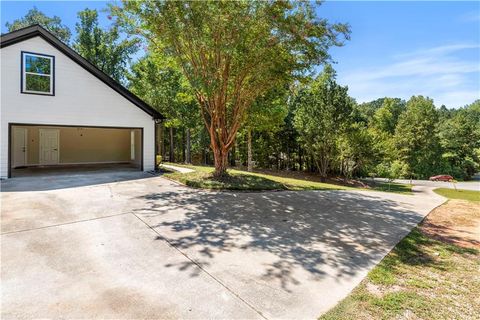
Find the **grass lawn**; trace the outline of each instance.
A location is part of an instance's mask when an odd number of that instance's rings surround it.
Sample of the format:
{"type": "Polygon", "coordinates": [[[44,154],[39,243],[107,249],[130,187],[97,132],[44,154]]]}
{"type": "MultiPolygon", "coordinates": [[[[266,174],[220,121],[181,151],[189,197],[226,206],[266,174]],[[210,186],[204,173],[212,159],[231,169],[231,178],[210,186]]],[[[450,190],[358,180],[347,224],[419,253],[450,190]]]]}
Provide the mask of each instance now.
{"type": "MultiPolygon", "coordinates": [[[[463,228],[480,222],[477,203],[458,200],[452,200],[433,211],[421,225],[416,228],[393,249],[344,300],[319,319],[474,319],[478,319],[478,310],[480,310],[480,280],[478,272],[480,265],[480,243],[473,238],[465,242],[470,246],[451,244],[463,242],[459,240],[463,228]],[[458,217],[462,219],[461,223],[454,223],[458,217]],[[445,236],[447,230],[457,228],[445,236]],[[437,241],[439,235],[444,238],[437,241]],[[468,206],[468,214],[464,205],[468,206]],[[431,234],[432,229],[437,232],[431,234]]],[[[469,232],[463,234],[469,236],[469,232]]]]}
{"type": "Polygon", "coordinates": [[[230,179],[226,181],[220,181],[212,179],[211,174],[215,168],[208,166],[197,166],[172,163],[175,166],[193,169],[195,172],[188,173],[170,172],[165,175],[165,177],[178,181],[190,187],[198,188],[228,190],[293,190],[297,191],[304,190],[370,190],[412,194],[411,190],[411,186],[397,183],[392,183],[390,187],[385,183],[377,183],[373,186],[368,186],[368,188],[359,188],[331,183],[327,183],[294,177],[282,176],[280,172],[275,174],[241,171],[243,170],[229,169],[230,179]]]}
{"type": "Polygon", "coordinates": [[[339,185],[283,177],[258,173],[254,173],[232,169],[228,170],[231,178],[226,181],[218,181],[211,178],[214,167],[200,166],[180,165],[175,163],[171,165],[190,168],[196,172],[186,173],[172,172],[165,175],[166,177],[180,182],[186,185],[197,188],[232,190],[346,190],[351,188],[339,185]]]}
{"type": "Polygon", "coordinates": [[[389,192],[398,193],[408,194],[412,194],[411,185],[407,184],[395,183],[393,182],[389,184],[385,182],[377,182],[373,185],[370,185],[370,190],[389,192]]]}
{"type": "Polygon", "coordinates": [[[455,199],[472,201],[476,201],[476,202],[480,201],[480,191],[468,190],[461,190],[459,189],[457,190],[445,188],[438,188],[433,191],[440,195],[450,199],[455,199]]]}

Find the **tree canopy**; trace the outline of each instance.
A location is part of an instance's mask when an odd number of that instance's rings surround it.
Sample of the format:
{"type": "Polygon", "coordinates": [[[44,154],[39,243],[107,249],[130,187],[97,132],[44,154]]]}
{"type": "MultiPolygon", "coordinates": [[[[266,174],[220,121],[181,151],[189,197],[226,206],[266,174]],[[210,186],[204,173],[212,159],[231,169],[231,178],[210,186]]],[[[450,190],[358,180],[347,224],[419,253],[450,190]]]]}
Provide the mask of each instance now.
{"type": "Polygon", "coordinates": [[[394,143],[398,154],[399,160],[402,160],[408,167],[410,172],[418,178],[426,178],[435,173],[436,168],[441,168],[441,151],[438,137],[435,133],[438,117],[432,100],[421,96],[414,96],[407,102],[405,112],[401,114],[398,124],[395,131],[394,143]]]}
{"type": "Polygon", "coordinates": [[[173,55],[191,86],[199,103],[202,117],[210,137],[215,163],[215,176],[223,176],[226,172],[228,153],[234,143],[236,135],[243,122],[246,112],[256,99],[274,87],[303,75],[313,67],[326,61],[329,57],[327,49],[335,45],[343,45],[343,40],[349,37],[349,26],[344,24],[329,24],[327,20],[318,18],[311,2],[279,1],[124,1],[122,8],[112,6],[112,12],[118,17],[118,21],[133,33],[141,33],[155,49],[173,55]]]}
{"type": "Polygon", "coordinates": [[[132,55],[138,50],[138,39],[120,39],[120,33],[117,26],[113,25],[110,29],[104,29],[99,26],[98,19],[98,13],[96,9],[92,10],[88,8],[78,13],[79,20],[76,24],[76,29],[77,35],[73,47],[77,52],[101,70],[117,81],[123,81],[128,69],[128,64],[132,55]]]}
{"type": "Polygon", "coordinates": [[[298,105],[295,114],[294,125],[300,136],[300,140],[303,144],[306,150],[310,153],[319,172],[322,178],[325,179],[334,157],[337,153],[337,140],[347,129],[353,106],[353,102],[347,93],[348,88],[340,86],[336,82],[336,73],[330,65],[327,65],[324,70],[315,80],[311,85],[300,91],[296,99],[298,105]]]}
{"type": "MultiPolygon", "coordinates": [[[[348,177],[381,176],[390,179],[402,177],[426,178],[435,174],[449,174],[458,179],[468,179],[480,170],[480,99],[462,108],[435,107],[431,98],[413,95],[408,101],[393,97],[384,97],[358,104],[349,96],[346,84],[337,83],[336,74],[330,62],[328,50],[331,46],[340,46],[350,36],[347,24],[331,24],[317,15],[316,6],[311,2],[283,1],[125,1],[121,7],[111,5],[113,24],[105,27],[98,24],[98,11],[86,9],[78,13],[77,35],[72,44],[81,55],[128,88],[168,118],[157,130],[159,150],[171,160],[216,165],[216,177],[224,175],[227,164],[244,166],[253,171],[253,159],[258,169],[296,170],[319,173],[323,179],[333,176],[348,177]],[[132,55],[141,48],[142,56],[130,64],[132,55]]],[[[24,17],[5,24],[10,31],[38,23],[65,42],[70,42],[70,31],[57,16],[48,17],[34,7],[24,17]]]]}
{"type": "Polygon", "coordinates": [[[10,23],[6,22],[5,26],[6,26],[9,32],[33,25],[38,24],[40,25],[52,33],[57,37],[63,42],[68,44],[71,36],[71,32],[69,28],[64,24],[62,24],[61,18],[57,16],[49,17],[39,10],[35,6],[29,10],[25,16],[10,23]]]}

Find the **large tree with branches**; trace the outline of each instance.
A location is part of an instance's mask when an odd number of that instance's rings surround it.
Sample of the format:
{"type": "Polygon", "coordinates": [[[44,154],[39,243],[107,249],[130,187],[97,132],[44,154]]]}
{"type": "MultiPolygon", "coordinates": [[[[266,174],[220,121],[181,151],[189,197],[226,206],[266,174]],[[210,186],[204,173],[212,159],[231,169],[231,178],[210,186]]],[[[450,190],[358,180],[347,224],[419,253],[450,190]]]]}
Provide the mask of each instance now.
{"type": "Polygon", "coordinates": [[[329,60],[328,47],[341,45],[349,35],[349,27],[345,24],[331,24],[317,16],[315,5],[308,1],[246,1],[124,1],[122,6],[111,6],[112,13],[118,18],[118,22],[128,29],[133,34],[141,35],[147,39],[152,50],[158,50],[174,56],[193,89],[200,106],[202,118],[210,136],[215,165],[215,177],[221,177],[226,175],[228,153],[234,144],[237,132],[244,121],[246,112],[256,99],[275,87],[305,75],[314,66],[329,60]]]}

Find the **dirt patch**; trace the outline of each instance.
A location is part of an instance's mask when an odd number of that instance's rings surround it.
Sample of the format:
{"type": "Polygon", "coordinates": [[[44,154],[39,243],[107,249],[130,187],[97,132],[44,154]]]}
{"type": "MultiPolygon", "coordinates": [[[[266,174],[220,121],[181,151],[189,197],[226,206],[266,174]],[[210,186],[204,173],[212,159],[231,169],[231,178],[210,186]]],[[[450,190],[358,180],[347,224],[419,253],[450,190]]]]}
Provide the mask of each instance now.
{"type": "Polygon", "coordinates": [[[413,320],[422,319],[418,317],[413,313],[413,311],[407,309],[404,313],[396,318],[396,319],[403,320],[413,320]]]}
{"type": "Polygon", "coordinates": [[[480,203],[471,202],[463,200],[449,200],[447,203],[437,208],[431,212],[420,226],[421,230],[427,235],[440,240],[452,243],[459,246],[467,248],[473,248],[480,249],[480,203]]]}
{"type": "Polygon", "coordinates": [[[386,294],[398,292],[402,290],[402,287],[398,285],[380,285],[374,284],[371,282],[367,282],[366,285],[366,290],[371,294],[377,297],[377,298],[381,298],[386,294]]]}
{"type": "Polygon", "coordinates": [[[406,237],[377,265],[351,294],[340,303],[320,318],[325,320],[344,319],[362,319],[366,320],[381,319],[409,320],[432,319],[478,319],[478,310],[480,310],[480,284],[478,274],[480,223],[480,204],[461,200],[451,200],[430,213],[425,220],[406,237]]]}

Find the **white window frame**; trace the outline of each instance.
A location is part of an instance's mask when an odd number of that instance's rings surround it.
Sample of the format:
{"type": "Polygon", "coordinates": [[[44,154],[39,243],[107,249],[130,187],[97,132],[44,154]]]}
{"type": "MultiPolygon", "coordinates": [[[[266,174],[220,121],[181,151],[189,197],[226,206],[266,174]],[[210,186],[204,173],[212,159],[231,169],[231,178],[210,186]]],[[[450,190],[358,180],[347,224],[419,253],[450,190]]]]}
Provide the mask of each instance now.
{"type": "Polygon", "coordinates": [[[21,78],[22,76],[22,88],[21,93],[27,93],[43,95],[54,95],[54,71],[55,65],[54,56],[47,55],[34,53],[30,52],[26,52],[22,51],[21,55],[22,63],[21,78]],[[49,75],[32,72],[26,72],[26,60],[27,56],[39,57],[51,60],[50,61],[50,73],[49,75]],[[46,77],[50,77],[50,91],[48,92],[39,91],[31,90],[27,90],[26,85],[26,75],[28,74],[46,77]]]}

